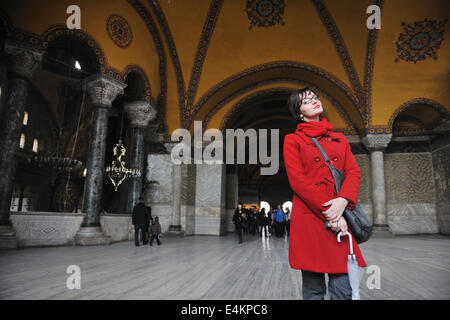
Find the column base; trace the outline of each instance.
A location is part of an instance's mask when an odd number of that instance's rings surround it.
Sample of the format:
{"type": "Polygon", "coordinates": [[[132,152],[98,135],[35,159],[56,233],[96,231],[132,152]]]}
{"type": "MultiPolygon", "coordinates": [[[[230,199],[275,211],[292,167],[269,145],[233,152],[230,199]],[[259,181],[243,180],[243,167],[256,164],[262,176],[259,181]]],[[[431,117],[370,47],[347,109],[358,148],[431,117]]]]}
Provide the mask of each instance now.
{"type": "Polygon", "coordinates": [[[107,245],[111,244],[111,237],[107,236],[104,235],[100,227],[81,227],[81,228],[78,232],[75,237],[75,245],[83,246],[100,245],[107,245]]]}
{"type": "Polygon", "coordinates": [[[15,234],[14,230],[12,226],[0,226],[0,249],[17,249],[17,243],[15,234]]]}
{"type": "Polygon", "coordinates": [[[172,232],[181,232],[181,225],[170,225],[169,230],[167,231],[172,232]]]}
{"type": "Polygon", "coordinates": [[[181,225],[171,225],[169,228],[169,230],[167,232],[168,235],[185,235],[185,234],[182,230],[181,225]]]}
{"type": "Polygon", "coordinates": [[[372,231],[372,235],[377,236],[390,236],[394,235],[389,231],[389,226],[386,224],[374,224],[373,227],[372,231]]]}

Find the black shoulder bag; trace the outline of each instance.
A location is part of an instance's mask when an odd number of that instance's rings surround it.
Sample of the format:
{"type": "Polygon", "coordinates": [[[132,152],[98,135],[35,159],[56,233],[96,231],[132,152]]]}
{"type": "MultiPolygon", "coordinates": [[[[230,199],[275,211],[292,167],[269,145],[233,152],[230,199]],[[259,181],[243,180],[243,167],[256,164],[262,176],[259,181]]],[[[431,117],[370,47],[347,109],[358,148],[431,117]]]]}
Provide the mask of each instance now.
{"type": "MultiPolygon", "coordinates": [[[[355,239],[358,244],[365,242],[369,239],[372,233],[372,224],[367,217],[361,207],[357,202],[355,208],[356,209],[352,210],[345,208],[343,215],[351,232],[355,239]]],[[[334,167],[322,147],[319,143],[315,137],[309,137],[315,144],[324,159],[326,164],[330,170],[334,180],[335,184],[336,191],[338,194],[345,178],[344,172],[334,167]]]]}

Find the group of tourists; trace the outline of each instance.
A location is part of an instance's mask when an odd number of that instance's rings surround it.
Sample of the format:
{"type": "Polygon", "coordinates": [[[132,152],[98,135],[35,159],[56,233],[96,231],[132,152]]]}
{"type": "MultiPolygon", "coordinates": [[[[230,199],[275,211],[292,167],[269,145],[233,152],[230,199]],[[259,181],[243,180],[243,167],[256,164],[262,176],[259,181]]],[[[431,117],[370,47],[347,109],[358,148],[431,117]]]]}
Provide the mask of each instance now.
{"type": "Polygon", "coordinates": [[[289,237],[290,221],[290,211],[288,207],[284,212],[278,204],[276,209],[270,209],[267,213],[265,208],[254,207],[252,208],[244,208],[241,202],[238,205],[235,210],[232,222],[235,226],[235,230],[239,237],[239,243],[243,243],[243,234],[250,235],[258,235],[263,237],[267,237],[274,235],[277,237],[283,237],[286,233],[289,237]]]}

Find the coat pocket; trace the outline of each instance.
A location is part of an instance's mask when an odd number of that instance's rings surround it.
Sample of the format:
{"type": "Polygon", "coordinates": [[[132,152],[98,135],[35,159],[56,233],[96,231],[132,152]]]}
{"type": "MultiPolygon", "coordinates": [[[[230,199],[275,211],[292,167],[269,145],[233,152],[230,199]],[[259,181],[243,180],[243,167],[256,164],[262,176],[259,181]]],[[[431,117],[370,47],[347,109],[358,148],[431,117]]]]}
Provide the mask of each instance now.
{"type": "Polygon", "coordinates": [[[334,181],[331,179],[327,177],[323,177],[318,181],[315,182],[315,186],[318,188],[318,192],[321,192],[322,194],[326,194],[330,199],[335,197],[336,194],[335,189],[334,181]]]}

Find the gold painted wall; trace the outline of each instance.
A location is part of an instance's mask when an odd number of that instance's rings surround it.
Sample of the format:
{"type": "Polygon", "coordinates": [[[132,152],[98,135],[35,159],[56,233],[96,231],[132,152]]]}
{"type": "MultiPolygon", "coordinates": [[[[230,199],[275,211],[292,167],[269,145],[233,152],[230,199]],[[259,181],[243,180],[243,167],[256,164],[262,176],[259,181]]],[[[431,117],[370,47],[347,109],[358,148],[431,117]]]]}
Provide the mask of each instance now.
{"type": "Polygon", "coordinates": [[[103,50],[108,64],[120,71],[124,70],[127,65],[135,64],[140,66],[145,72],[150,82],[153,99],[160,91],[160,84],[158,70],[158,56],[150,33],[145,24],[136,11],[127,1],[119,0],[79,0],[75,1],[65,0],[36,0],[32,1],[22,0],[3,1],[1,7],[10,17],[15,26],[26,31],[32,32],[40,35],[50,26],[56,24],[65,24],[69,16],[66,12],[68,5],[77,4],[81,10],[81,28],[92,36],[103,50]],[[130,25],[133,33],[133,38],[129,47],[124,49],[119,47],[110,39],[106,27],[107,18],[112,14],[118,14],[125,18],[130,25]]]}
{"type": "MultiPolygon", "coordinates": [[[[198,53],[201,36],[213,0],[155,0],[163,13],[168,29],[164,29],[149,1],[138,0],[154,19],[162,44],[166,61],[167,99],[165,118],[169,133],[181,126],[181,110],[186,101],[180,98],[176,76],[181,74],[186,93],[192,80],[198,83],[193,106],[209,90],[225,79],[257,65],[277,61],[303,62],[327,71],[355,93],[332,38],[319,15],[313,0],[286,0],[283,17],[284,25],[278,24],[268,27],[253,27],[250,31],[245,0],[223,0],[210,41],[204,48],[206,55],[200,66],[201,70],[199,79],[192,79],[195,58],[198,53]],[[175,53],[180,63],[180,70],[176,69],[172,57],[175,53]],[[169,48],[168,34],[173,38],[175,48],[169,48]]],[[[428,98],[442,105],[450,112],[449,74],[450,61],[449,22],[445,26],[444,39],[437,53],[439,58],[435,60],[429,58],[416,63],[403,61],[393,62],[397,56],[396,45],[402,22],[410,23],[427,19],[441,21],[448,18],[449,6],[448,0],[385,0],[382,7],[381,29],[377,33],[371,96],[372,106],[370,116],[372,125],[386,127],[390,118],[401,104],[416,98],[428,98]]],[[[159,59],[153,38],[143,20],[129,1],[123,0],[32,0],[2,1],[1,7],[11,18],[15,25],[24,30],[40,34],[53,24],[64,24],[67,18],[66,9],[69,4],[79,4],[82,12],[82,28],[94,38],[103,49],[109,65],[121,71],[129,64],[137,64],[144,70],[150,81],[153,99],[157,99],[160,89],[159,59]],[[127,20],[133,31],[133,41],[129,48],[123,49],[115,45],[108,36],[106,29],[106,18],[112,14],[119,14],[127,20]]],[[[366,7],[373,2],[369,0],[322,0],[324,5],[338,28],[335,32],[341,36],[350,57],[360,84],[364,82],[368,35],[366,7]]],[[[208,127],[217,126],[222,116],[232,107],[233,103],[251,92],[249,91],[226,104],[211,120],[208,127]]],[[[342,128],[346,125],[338,114],[329,113],[336,128],[342,128]]],[[[277,82],[264,87],[277,87],[277,82]]],[[[250,81],[259,82],[256,77],[250,81]]],[[[200,116],[208,113],[200,111],[200,116]]]]}

